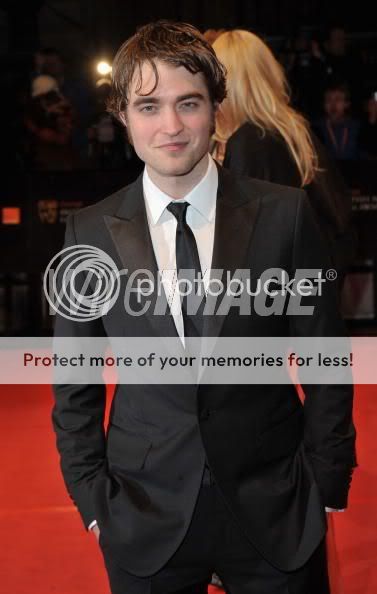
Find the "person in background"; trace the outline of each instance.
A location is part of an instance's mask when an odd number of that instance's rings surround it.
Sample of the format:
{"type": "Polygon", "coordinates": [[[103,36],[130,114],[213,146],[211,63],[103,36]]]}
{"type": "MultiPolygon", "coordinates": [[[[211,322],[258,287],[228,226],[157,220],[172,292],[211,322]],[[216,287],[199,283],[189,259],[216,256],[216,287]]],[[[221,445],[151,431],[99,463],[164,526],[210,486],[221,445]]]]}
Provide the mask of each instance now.
{"type": "Polygon", "coordinates": [[[222,34],[213,44],[216,54],[227,70],[227,97],[219,107],[216,120],[216,132],[214,138],[213,155],[227,168],[236,173],[285,185],[305,188],[322,231],[328,243],[333,264],[343,276],[352,258],[352,234],[350,230],[351,195],[325,149],[310,129],[306,120],[290,104],[290,92],[284,70],[265,43],[257,36],[245,30],[234,30],[222,34]]]}
{"type": "Polygon", "coordinates": [[[340,24],[334,24],[326,30],[323,46],[323,55],[326,72],[325,85],[326,88],[335,81],[345,83],[351,91],[351,100],[354,107],[358,110],[361,108],[361,101],[364,81],[363,80],[364,69],[362,60],[355,48],[350,48],[349,42],[345,28],[340,24]]]}
{"type": "Polygon", "coordinates": [[[75,111],[75,127],[73,131],[72,141],[75,149],[82,159],[85,159],[88,149],[88,144],[87,129],[93,108],[93,99],[90,87],[85,77],[83,76],[78,77],[69,72],[64,59],[60,52],[55,48],[44,48],[38,51],[40,57],[41,67],[41,72],[56,79],[61,92],[71,103],[75,111]]]}
{"type": "Polygon", "coordinates": [[[318,134],[329,152],[335,159],[342,160],[354,160],[360,157],[359,137],[360,129],[360,122],[352,118],[350,115],[351,102],[348,88],[345,84],[339,83],[334,83],[325,90],[324,97],[324,101],[323,106],[325,115],[316,122],[316,129],[318,134]]]}
{"type": "Polygon", "coordinates": [[[321,104],[326,77],[326,69],[324,55],[317,35],[305,29],[300,28],[292,40],[289,40],[285,49],[279,56],[279,60],[285,69],[292,92],[292,105],[305,115],[311,120],[320,116],[321,104]]]}
{"type": "Polygon", "coordinates": [[[33,80],[30,100],[26,108],[24,123],[28,137],[28,149],[32,165],[37,169],[44,170],[72,170],[75,166],[75,157],[72,145],[72,133],[74,116],[72,106],[68,100],[61,94],[56,79],[46,75],[40,75],[33,80]]]}
{"type": "Polygon", "coordinates": [[[360,133],[360,148],[362,157],[368,159],[377,159],[377,91],[374,91],[365,103],[365,115],[362,121],[360,133]]]}

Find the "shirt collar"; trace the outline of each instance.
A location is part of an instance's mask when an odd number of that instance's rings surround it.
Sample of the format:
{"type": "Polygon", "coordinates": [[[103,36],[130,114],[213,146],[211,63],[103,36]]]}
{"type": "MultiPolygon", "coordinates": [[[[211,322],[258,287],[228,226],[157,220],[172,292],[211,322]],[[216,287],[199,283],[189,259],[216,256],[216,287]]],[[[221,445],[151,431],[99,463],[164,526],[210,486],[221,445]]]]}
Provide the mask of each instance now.
{"type": "MultiPolygon", "coordinates": [[[[215,214],[218,183],[218,173],[217,168],[211,156],[208,154],[208,165],[206,173],[196,186],[184,197],[178,201],[186,201],[196,210],[209,222],[213,221],[215,214]]],[[[155,185],[151,179],[145,166],[143,176],[143,187],[146,206],[148,211],[151,224],[156,225],[168,205],[173,199],[166,194],[155,185]]]]}

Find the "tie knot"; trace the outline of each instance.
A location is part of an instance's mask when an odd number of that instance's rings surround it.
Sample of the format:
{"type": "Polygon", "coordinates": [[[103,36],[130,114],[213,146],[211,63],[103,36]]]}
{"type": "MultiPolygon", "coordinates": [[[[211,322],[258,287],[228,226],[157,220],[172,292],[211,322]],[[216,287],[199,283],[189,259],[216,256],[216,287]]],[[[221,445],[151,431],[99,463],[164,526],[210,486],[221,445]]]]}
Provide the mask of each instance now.
{"type": "Polygon", "coordinates": [[[171,201],[167,207],[167,211],[168,209],[174,216],[179,224],[183,224],[185,222],[186,218],[186,212],[189,205],[189,203],[187,202],[175,202],[171,201]]]}

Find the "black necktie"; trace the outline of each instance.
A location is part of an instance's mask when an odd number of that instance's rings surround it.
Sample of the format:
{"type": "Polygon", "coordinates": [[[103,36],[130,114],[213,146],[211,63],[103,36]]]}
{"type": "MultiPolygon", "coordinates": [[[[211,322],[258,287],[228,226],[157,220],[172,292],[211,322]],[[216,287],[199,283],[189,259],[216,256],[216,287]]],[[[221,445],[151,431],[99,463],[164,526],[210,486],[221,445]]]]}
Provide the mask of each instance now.
{"type": "MultiPolygon", "coordinates": [[[[196,294],[190,294],[181,298],[181,304],[184,327],[185,337],[196,337],[202,335],[203,327],[203,311],[205,303],[205,298],[203,294],[202,276],[198,250],[194,235],[186,220],[186,213],[189,203],[187,202],[171,202],[167,207],[177,220],[176,241],[176,265],[178,278],[181,270],[184,271],[183,277],[192,283],[193,290],[196,294]],[[191,313],[195,307],[199,303],[196,313],[191,313]]],[[[180,283],[179,287],[185,292],[183,285],[185,283],[180,283]]]]}
{"type": "MultiPolygon", "coordinates": [[[[167,207],[177,220],[176,243],[176,267],[178,276],[180,270],[191,271],[190,279],[194,278],[202,280],[200,261],[196,241],[193,233],[186,221],[186,212],[189,204],[186,202],[177,203],[172,201],[167,207]]],[[[181,304],[184,327],[185,337],[195,337],[202,336],[203,328],[203,312],[205,304],[205,295],[199,296],[200,303],[195,315],[189,315],[187,308],[187,297],[181,298],[181,304]]],[[[206,459],[204,472],[202,480],[204,484],[213,484],[213,478],[206,459]]],[[[202,283],[201,288],[203,293],[204,288],[202,283]]],[[[200,285],[194,285],[196,289],[200,285]]],[[[185,279],[187,273],[185,271],[185,279]]]]}

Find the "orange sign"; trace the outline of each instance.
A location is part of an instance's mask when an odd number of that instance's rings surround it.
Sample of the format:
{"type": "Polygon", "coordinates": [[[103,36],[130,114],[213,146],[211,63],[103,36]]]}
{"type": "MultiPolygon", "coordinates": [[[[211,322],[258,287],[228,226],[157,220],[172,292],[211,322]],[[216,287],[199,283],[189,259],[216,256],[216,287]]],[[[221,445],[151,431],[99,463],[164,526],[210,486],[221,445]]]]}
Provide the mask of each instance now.
{"type": "Polygon", "coordinates": [[[21,220],[21,209],[18,207],[4,207],[0,210],[2,211],[2,216],[1,218],[2,224],[11,225],[16,225],[20,224],[21,220]]]}

